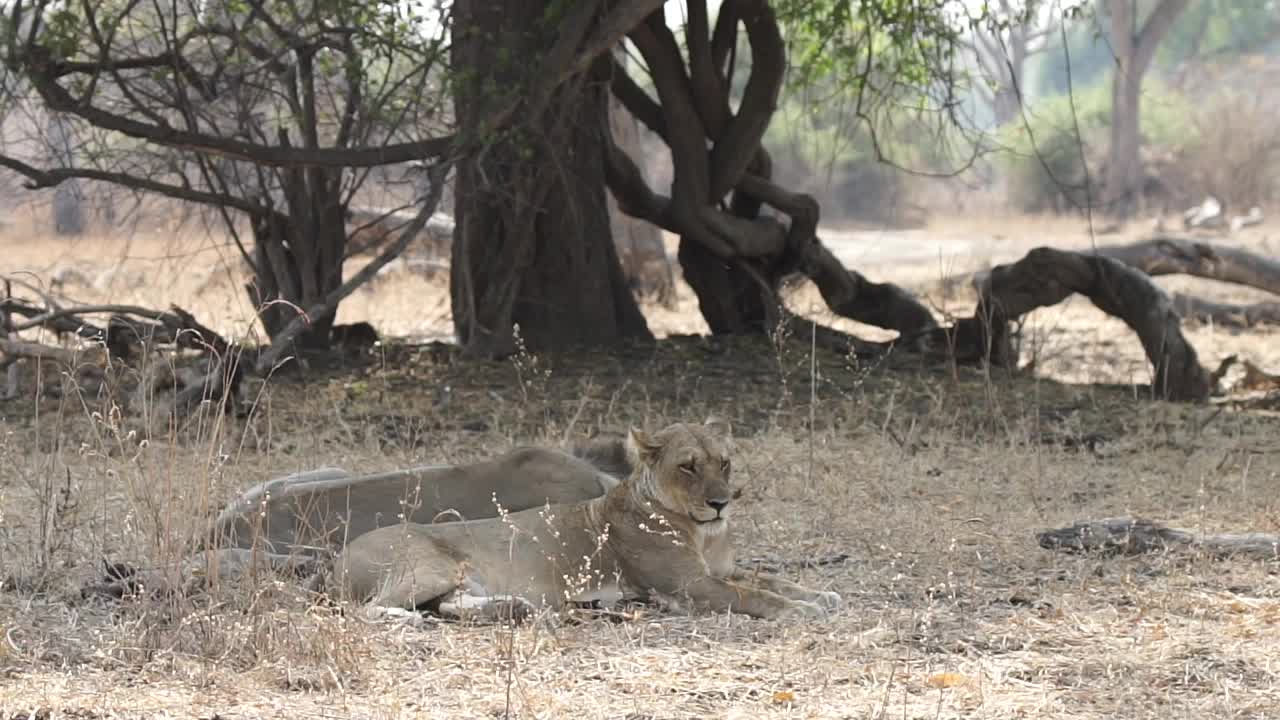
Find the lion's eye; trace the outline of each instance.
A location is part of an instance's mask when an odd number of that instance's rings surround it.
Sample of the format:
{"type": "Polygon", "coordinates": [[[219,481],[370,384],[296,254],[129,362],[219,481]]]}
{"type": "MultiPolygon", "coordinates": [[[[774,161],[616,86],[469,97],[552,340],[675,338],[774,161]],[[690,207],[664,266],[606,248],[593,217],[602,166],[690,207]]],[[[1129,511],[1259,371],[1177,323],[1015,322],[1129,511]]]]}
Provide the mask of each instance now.
{"type": "Polygon", "coordinates": [[[695,465],[693,461],[688,461],[690,462],[683,463],[679,466],[680,470],[688,474],[695,474],[696,469],[695,465]]]}

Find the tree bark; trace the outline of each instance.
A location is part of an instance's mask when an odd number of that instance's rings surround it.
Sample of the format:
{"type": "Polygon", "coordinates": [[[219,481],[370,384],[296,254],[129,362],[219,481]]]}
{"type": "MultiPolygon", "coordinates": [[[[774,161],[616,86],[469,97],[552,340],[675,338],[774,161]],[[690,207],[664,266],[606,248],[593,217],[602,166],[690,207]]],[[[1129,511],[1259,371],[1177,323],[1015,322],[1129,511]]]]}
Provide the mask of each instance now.
{"type": "MultiPolygon", "coordinates": [[[[530,77],[531,58],[550,57],[562,36],[570,37],[579,18],[548,24],[547,13],[589,11],[591,3],[569,9],[551,0],[466,0],[455,5],[454,66],[465,69],[455,87],[455,105],[460,128],[479,127],[505,95],[522,92],[539,106],[527,108],[522,120],[486,148],[460,162],[457,180],[451,292],[456,333],[468,356],[502,356],[516,350],[515,327],[524,346],[533,350],[614,343],[624,338],[652,338],[626,282],[611,235],[604,185],[604,153],[609,135],[606,86],[584,83],[582,74],[554,87],[543,103],[536,95],[539,79],[530,77]]],[[[585,36],[586,26],[575,30],[585,36]]]]}

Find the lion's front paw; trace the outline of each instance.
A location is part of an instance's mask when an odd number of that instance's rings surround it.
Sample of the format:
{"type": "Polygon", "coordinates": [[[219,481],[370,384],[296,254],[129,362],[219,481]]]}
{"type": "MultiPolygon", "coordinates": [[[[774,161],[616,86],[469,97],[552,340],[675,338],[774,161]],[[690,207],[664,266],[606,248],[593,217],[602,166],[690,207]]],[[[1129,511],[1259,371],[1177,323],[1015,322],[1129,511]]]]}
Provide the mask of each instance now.
{"type": "Polygon", "coordinates": [[[381,622],[388,621],[400,623],[416,628],[421,628],[427,621],[421,613],[403,608],[374,605],[369,605],[362,608],[361,615],[368,622],[381,622]]]}
{"type": "Polygon", "coordinates": [[[788,607],[779,614],[779,619],[826,619],[829,614],[827,609],[816,603],[801,601],[793,601],[788,607]]]}
{"type": "Polygon", "coordinates": [[[829,591],[819,591],[815,603],[828,610],[833,611],[839,610],[842,605],[842,598],[838,593],[829,591]]]}
{"type": "Polygon", "coordinates": [[[439,610],[442,615],[464,619],[471,619],[483,622],[508,622],[521,623],[536,612],[535,606],[523,597],[506,595],[480,596],[465,594],[458,594],[450,600],[440,603],[439,610]]]}

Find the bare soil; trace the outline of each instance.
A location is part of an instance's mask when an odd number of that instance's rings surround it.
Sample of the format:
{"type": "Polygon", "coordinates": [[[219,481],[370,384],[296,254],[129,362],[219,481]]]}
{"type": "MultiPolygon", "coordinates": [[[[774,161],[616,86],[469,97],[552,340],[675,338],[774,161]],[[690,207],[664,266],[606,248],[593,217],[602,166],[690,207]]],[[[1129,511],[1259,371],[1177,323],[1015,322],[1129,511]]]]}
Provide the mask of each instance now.
{"type": "MultiPolygon", "coordinates": [[[[922,365],[904,358],[869,365],[812,348],[802,328],[784,341],[682,337],[703,329],[685,285],[674,308],[644,308],[662,342],[604,352],[518,356],[505,362],[463,363],[431,338],[448,335],[447,293],[440,280],[406,275],[389,279],[343,306],[340,321],[371,320],[389,340],[367,359],[318,365],[307,376],[283,375],[255,388],[256,404],[249,418],[201,417],[175,429],[114,414],[112,395],[13,400],[0,409],[0,604],[0,717],[358,718],[1155,717],[1270,717],[1280,704],[1280,562],[1220,560],[1185,554],[1121,557],[1074,556],[1038,548],[1035,532],[1085,519],[1131,514],[1202,532],[1280,532],[1280,415],[1259,400],[1187,407],[1150,401],[1135,384],[1147,381],[1140,347],[1127,330],[1082,302],[1038,312],[1027,321],[1035,367],[1014,374],[922,365]],[[742,562],[772,565],[794,580],[842,593],[846,606],[827,622],[766,622],[735,616],[679,617],[640,607],[612,617],[548,613],[517,629],[434,622],[422,628],[362,622],[341,609],[311,606],[297,587],[265,578],[197,600],[113,605],[80,600],[75,589],[107,560],[151,564],[179,554],[202,518],[242,488],[285,473],[328,465],[368,471],[484,457],[522,443],[563,444],[587,435],[701,419],[714,412],[733,421],[737,474],[746,487],[735,530],[742,562]]],[[[244,337],[254,330],[225,239],[168,227],[131,237],[33,241],[17,227],[0,240],[8,268],[41,275],[110,253],[118,278],[64,291],[78,300],[181,305],[229,336],[244,337]]],[[[984,252],[966,244],[964,257],[905,265],[885,251],[858,268],[878,280],[895,280],[930,298],[942,316],[972,312],[972,293],[946,276],[1019,255],[1038,243],[1077,248],[1090,240],[1078,223],[1032,219],[987,223],[952,221],[945,232],[987,238],[984,252]]],[[[1198,327],[1189,334],[1207,366],[1233,352],[1280,372],[1280,336],[1273,328],[1234,333],[1198,327]]],[[[1249,294],[1179,279],[1160,281],[1224,300],[1249,294]]],[[[799,287],[788,298],[793,307],[820,317],[812,288],[799,287]]],[[[1265,228],[1243,239],[1265,248],[1265,228]]],[[[841,322],[867,338],[885,335],[841,322]]]]}

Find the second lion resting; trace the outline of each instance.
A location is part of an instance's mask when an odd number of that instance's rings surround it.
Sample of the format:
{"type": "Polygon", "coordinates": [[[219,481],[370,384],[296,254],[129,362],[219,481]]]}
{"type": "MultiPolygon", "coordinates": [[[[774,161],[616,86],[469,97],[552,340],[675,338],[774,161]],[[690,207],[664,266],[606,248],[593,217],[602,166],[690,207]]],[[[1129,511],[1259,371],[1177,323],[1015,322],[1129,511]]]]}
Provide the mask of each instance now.
{"type": "Polygon", "coordinates": [[[381,526],[497,516],[500,509],[517,510],[586,500],[603,495],[631,472],[621,439],[606,439],[576,444],[567,450],[524,446],[483,461],[457,465],[432,465],[374,474],[356,474],[337,468],[324,468],[273,479],[248,489],[230,502],[219,514],[201,550],[185,558],[141,571],[120,563],[108,566],[106,577],[83,587],[83,593],[118,598],[144,590],[162,595],[175,591],[190,593],[206,588],[212,578],[230,582],[265,570],[310,579],[309,584],[320,583],[330,560],[348,541],[381,526]]]}
{"type": "Polygon", "coordinates": [[[696,609],[742,613],[760,618],[823,617],[841,604],[838,594],[810,589],[775,576],[743,572],[735,567],[727,520],[737,494],[730,483],[730,463],[721,440],[709,426],[675,424],[651,435],[633,429],[628,442],[633,469],[629,477],[602,497],[582,502],[528,509],[494,518],[432,525],[405,523],[379,528],[352,540],[337,561],[338,579],[350,598],[376,607],[433,610],[447,615],[520,613],[532,608],[595,600],[687,598],[696,609]]]}

